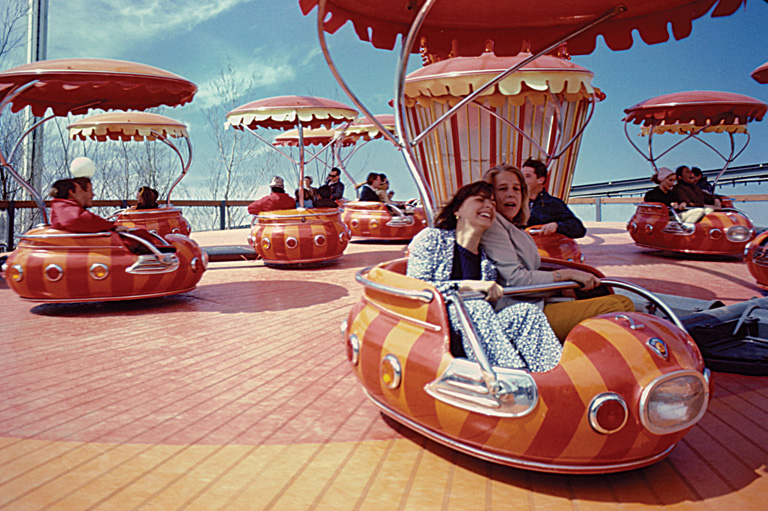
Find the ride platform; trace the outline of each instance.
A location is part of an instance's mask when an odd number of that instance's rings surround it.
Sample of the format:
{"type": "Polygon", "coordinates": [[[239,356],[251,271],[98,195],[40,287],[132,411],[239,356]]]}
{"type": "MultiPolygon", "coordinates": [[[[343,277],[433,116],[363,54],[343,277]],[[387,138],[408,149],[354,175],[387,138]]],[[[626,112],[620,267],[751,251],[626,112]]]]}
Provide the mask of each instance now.
{"type": "MultiPolygon", "coordinates": [[[[406,244],[352,242],[342,257],[324,266],[294,269],[273,268],[255,260],[212,262],[195,290],[182,295],[137,301],[78,304],[38,304],[23,301],[0,280],[2,335],[0,339],[0,509],[7,510],[359,510],[400,509],[634,510],[660,508],[686,510],[763,510],[768,488],[768,378],[714,373],[714,395],[705,416],[664,460],[644,469],[602,476],[569,476],[533,473],[481,461],[434,443],[383,417],[366,397],[348,365],[339,327],[362,292],[354,273],[365,267],[402,256],[406,244]]],[[[613,278],[623,279],[659,293],[734,303],[763,294],[740,258],[670,255],[634,246],[623,223],[588,223],[588,236],[579,242],[588,262],[613,278]]],[[[245,230],[192,233],[201,246],[241,244],[249,232],[245,230]]]]}

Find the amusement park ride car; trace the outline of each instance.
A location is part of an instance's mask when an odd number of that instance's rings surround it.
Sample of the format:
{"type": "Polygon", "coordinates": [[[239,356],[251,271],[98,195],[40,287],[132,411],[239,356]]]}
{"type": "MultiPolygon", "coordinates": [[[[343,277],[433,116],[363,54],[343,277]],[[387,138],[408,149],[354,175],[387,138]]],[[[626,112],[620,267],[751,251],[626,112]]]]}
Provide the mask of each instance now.
{"type": "Polygon", "coordinates": [[[111,112],[87,117],[70,124],[68,128],[70,138],[74,140],[90,140],[102,142],[110,140],[133,141],[149,141],[158,140],[169,146],[180,157],[182,169],[181,175],[174,181],[167,194],[165,204],[156,208],[144,209],[129,208],[117,213],[115,220],[116,224],[132,228],[143,228],[162,236],[172,233],[188,236],[191,231],[190,223],[184,218],[180,209],[173,206],[170,201],[171,192],[186,174],[191,164],[192,149],[186,126],[180,122],[158,114],[142,112],[111,112]],[[170,142],[169,138],[184,138],[187,144],[188,154],[186,162],[178,149],[170,142]]]}
{"type": "MultiPolygon", "coordinates": [[[[133,299],[170,295],[189,291],[195,288],[207,266],[207,259],[195,242],[182,234],[169,234],[150,242],[129,232],[74,233],[56,230],[50,227],[45,203],[42,196],[12,168],[15,148],[7,159],[0,153],[0,162],[21,185],[34,197],[42,218],[42,224],[23,234],[20,243],[4,264],[4,275],[9,287],[23,299],[44,302],[76,302],[133,299]],[[142,249],[128,248],[138,244],[142,249]]],[[[23,135],[22,139],[38,125],[56,116],[86,113],[90,108],[111,109],[145,109],[163,105],[174,106],[191,102],[197,88],[194,84],[180,77],[154,67],[122,61],[94,59],[63,59],[37,62],[0,72],[0,114],[7,104],[14,113],[29,105],[35,117],[43,117],[49,108],[54,112],[40,121],[23,135]]]]}
{"type": "MultiPolygon", "coordinates": [[[[632,146],[649,161],[655,170],[659,159],[686,140],[697,140],[711,149],[724,160],[724,165],[714,184],[731,163],[746,147],[749,141],[746,124],[752,120],[760,121],[768,109],[768,105],[755,99],[739,94],[711,91],[691,91],[664,95],[644,101],[625,110],[625,133],[632,146]],[[674,133],[684,135],[684,139],[659,154],[654,154],[654,134],[674,133]],[[727,133],[730,140],[730,152],[726,156],[702,138],[705,133],[727,133]],[[634,143],[627,128],[630,123],[642,124],[641,134],[648,136],[648,156],[634,143]],[[737,151],[735,137],[739,133],[747,137],[741,149],[737,151]]],[[[742,255],[747,244],[755,235],[754,225],[745,214],[731,207],[709,212],[695,223],[683,222],[674,209],[659,203],[641,203],[626,227],[637,246],[677,252],[725,255],[742,255]]]]}
{"type": "MultiPolygon", "coordinates": [[[[305,209],[303,193],[299,195],[299,208],[265,212],[255,215],[248,240],[265,263],[275,265],[291,265],[324,262],[340,257],[349,244],[349,235],[338,208],[323,208],[305,209]]],[[[323,127],[330,129],[339,124],[350,124],[357,116],[357,111],[339,102],[322,98],[302,96],[281,96],[254,101],[238,107],[227,114],[227,123],[236,130],[248,131],[299,167],[299,184],[303,186],[305,165],[317,157],[319,153],[305,161],[304,128],[315,129],[323,127]],[[296,128],[298,136],[299,160],[295,161],[288,155],[278,149],[276,145],[255,132],[257,128],[286,130],[296,128]]]]}
{"type": "MultiPolygon", "coordinates": [[[[405,259],[363,270],[357,275],[365,290],[342,328],[348,359],[371,400],[389,417],[453,449],[491,461],[532,470],[565,473],[618,472],[648,465],[665,457],[706,411],[711,381],[699,349],[673,311],[657,297],[639,288],[607,279],[603,283],[634,292],[667,315],[668,320],[642,313],[604,315],[582,321],[566,337],[562,359],[555,369],[542,373],[493,367],[486,362],[461,303],[479,296],[442,295],[425,282],[405,276],[405,259]],[[479,357],[473,363],[451,348],[451,329],[445,307],[454,307],[465,320],[462,329],[479,357]]],[[[473,2],[427,0],[423,2],[356,2],[352,0],[299,0],[305,15],[317,6],[317,26],[321,47],[334,76],[356,106],[367,116],[372,117],[341,77],[328,51],[325,36],[351,20],[360,39],[391,50],[399,34],[402,46],[396,71],[395,112],[396,136],[384,135],[400,148],[420,190],[429,224],[433,224],[435,208],[463,184],[478,180],[487,167],[504,162],[519,164],[532,154],[530,130],[525,138],[500,115],[503,109],[531,121],[533,112],[544,113],[540,102],[529,105],[526,95],[515,98],[522,80],[513,78],[518,70],[567,44],[569,54],[591,53],[598,33],[612,50],[630,48],[635,28],[647,44],[667,41],[669,23],[678,39],[688,35],[691,22],[717,4],[713,15],[728,15],[741,5],[741,0],[677,0],[660,5],[640,1],[569,3],[546,0],[533,2],[473,2]],[[477,63],[510,58],[499,73],[462,87],[465,93],[439,101],[440,95],[448,95],[449,74],[431,73],[435,66],[467,61],[476,73],[477,63]],[[421,73],[432,76],[423,100],[407,92],[417,86],[406,73],[410,53],[420,53],[426,64],[421,73]],[[536,51],[510,59],[530,46],[536,51]],[[440,165],[432,165],[436,157],[448,158],[440,165]],[[434,112],[416,113],[428,105],[434,112]]],[[[580,87],[549,90],[545,97],[562,92],[595,100],[590,83],[580,80],[580,87]]],[[[507,288],[504,293],[524,295],[541,289],[507,288]]],[[[561,135],[572,140],[580,128],[574,122],[571,134],[561,135]]],[[[532,122],[533,129],[550,127],[539,120],[532,122]]],[[[577,143],[565,148],[576,156],[577,143]]],[[[534,96],[540,89],[527,84],[534,96]]]]}
{"type": "MultiPolygon", "coordinates": [[[[745,257],[748,269],[756,280],[757,285],[764,289],[768,289],[768,230],[761,233],[754,238],[745,249],[745,257]]],[[[754,70],[750,75],[759,83],[765,84],[768,83],[768,61],[754,70]]]]}

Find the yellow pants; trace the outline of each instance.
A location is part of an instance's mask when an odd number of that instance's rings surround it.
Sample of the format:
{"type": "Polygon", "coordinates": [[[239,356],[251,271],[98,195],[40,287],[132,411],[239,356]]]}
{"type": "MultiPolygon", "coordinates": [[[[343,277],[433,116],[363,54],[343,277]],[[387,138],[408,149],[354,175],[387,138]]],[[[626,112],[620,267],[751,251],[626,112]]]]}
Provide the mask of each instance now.
{"type": "Polygon", "coordinates": [[[545,305],[544,312],[548,319],[551,326],[561,343],[573,327],[585,319],[599,315],[614,312],[630,312],[635,310],[632,300],[623,295],[614,294],[594,298],[551,303],[545,305]]]}

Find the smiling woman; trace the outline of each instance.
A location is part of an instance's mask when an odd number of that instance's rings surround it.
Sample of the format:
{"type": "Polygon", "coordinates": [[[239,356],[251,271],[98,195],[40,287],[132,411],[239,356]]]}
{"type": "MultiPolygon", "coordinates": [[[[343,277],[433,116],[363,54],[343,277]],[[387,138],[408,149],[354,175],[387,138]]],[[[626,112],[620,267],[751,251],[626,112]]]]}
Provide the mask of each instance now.
{"type": "MultiPolygon", "coordinates": [[[[485,300],[462,301],[458,298],[448,306],[452,327],[462,333],[460,308],[465,308],[477,334],[481,346],[490,363],[498,367],[525,368],[538,372],[550,370],[558,363],[562,349],[540,308],[530,303],[519,303],[496,312],[492,303],[502,297],[502,289],[496,282],[496,269],[479,245],[482,235],[493,223],[496,216],[493,186],[485,182],[477,182],[461,188],[436,218],[436,228],[428,228],[418,234],[409,247],[407,275],[431,283],[441,292],[449,295],[454,291],[477,291],[485,294],[485,300]]],[[[461,345],[454,348],[472,360],[483,355],[475,355],[471,340],[463,335],[461,345]]]]}

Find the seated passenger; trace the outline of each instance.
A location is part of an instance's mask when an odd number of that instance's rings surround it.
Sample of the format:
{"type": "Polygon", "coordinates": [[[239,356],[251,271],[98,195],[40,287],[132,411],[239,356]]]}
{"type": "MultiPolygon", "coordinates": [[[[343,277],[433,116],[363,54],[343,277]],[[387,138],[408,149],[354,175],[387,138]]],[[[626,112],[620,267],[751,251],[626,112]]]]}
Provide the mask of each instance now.
{"type": "Polygon", "coordinates": [[[50,219],[52,228],[76,233],[91,233],[112,230],[119,232],[128,231],[126,227],[117,225],[114,223],[86,210],[92,206],[93,193],[91,179],[85,176],[71,179],[62,179],[55,182],[48,193],[53,199],[51,206],[51,212],[50,219]]]}
{"type": "Polygon", "coordinates": [[[696,167],[691,167],[691,170],[696,178],[696,186],[697,186],[706,192],[714,195],[715,191],[713,186],[703,174],[700,168],[696,167]]]}
{"type": "Polygon", "coordinates": [[[379,174],[371,172],[368,175],[366,182],[361,186],[359,196],[359,201],[381,202],[379,197],[376,191],[381,183],[381,178],[379,174]]]}
{"type": "Polygon", "coordinates": [[[300,200],[300,194],[303,194],[303,201],[304,199],[303,206],[305,208],[314,208],[311,191],[306,188],[297,188],[295,191],[295,207],[299,208],[301,204],[300,200]]]}
{"type": "Polygon", "coordinates": [[[551,196],[545,189],[548,173],[546,165],[540,161],[530,158],[523,163],[522,172],[526,180],[530,196],[530,216],[527,226],[541,226],[540,234],[551,234],[556,232],[570,238],[580,238],[585,236],[586,230],[583,224],[561,199],[551,196]]]}
{"type": "Polygon", "coordinates": [[[344,188],[344,184],[340,182],[341,171],[338,167],[333,167],[328,175],[326,184],[330,187],[331,191],[331,199],[335,201],[343,200],[344,188]]]}
{"type": "Polygon", "coordinates": [[[154,209],[158,208],[157,200],[159,196],[158,192],[154,189],[146,186],[142,186],[139,190],[137,194],[137,204],[135,209],[139,210],[148,209],[154,209]]]}
{"type": "Polygon", "coordinates": [[[326,185],[321,185],[317,190],[317,198],[314,204],[316,208],[337,208],[337,204],[331,197],[332,192],[330,186],[326,185]]]}
{"type": "Polygon", "coordinates": [[[308,192],[310,196],[310,200],[315,201],[317,193],[317,189],[312,186],[313,180],[312,176],[304,176],[304,189],[308,192]]]}
{"type": "Polygon", "coordinates": [[[379,187],[376,189],[376,193],[380,202],[388,204],[392,202],[391,198],[394,192],[389,191],[389,182],[387,177],[384,173],[379,174],[380,182],[379,187]]]}
{"type": "Polygon", "coordinates": [[[262,212],[284,209],[294,209],[296,202],[289,195],[285,193],[284,186],[284,182],[282,178],[278,176],[274,176],[269,184],[271,193],[251,203],[248,207],[249,214],[257,215],[262,212]]]}
{"type": "Polygon", "coordinates": [[[670,208],[679,209],[677,194],[674,188],[677,179],[675,172],[666,167],[660,167],[652,177],[651,181],[659,185],[645,193],[644,202],[648,202],[665,204],[670,208]]]}
{"type": "Polygon", "coordinates": [[[697,178],[691,169],[684,165],[677,168],[676,172],[677,178],[677,182],[674,188],[679,200],[681,208],[713,206],[716,210],[720,208],[720,201],[715,195],[711,194],[696,186],[697,178]]]}
{"type": "MultiPolygon", "coordinates": [[[[497,281],[504,286],[523,286],[544,284],[563,281],[575,281],[582,285],[582,290],[590,290],[601,284],[600,279],[591,273],[570,268],[562,269],[552,272],[539,270],[541,259],[534,240],[522,227],[526,225],[528,214],[528,191],[522,171],[513,165],[504,164],[488,169],[483,178],[494,186],[497,215],[493,223],[483,234],[481,244],[498,271],[497,281]]],[[[589,299],[562,301],[545,304],[544,299],[529,299],[525,301],[534,303],[543,310],[558,338],[563,341],[572,328],[584,319],[605,313],[635,310],[633,303],[628,297],[620,295],[609,295],[589,299]]],[[[497,310],[511,303],[518,303],[519,299],[506,296],[497,303],[497,310]]]]}
{"type": "MultiPolygon", "coordinates": [[[[497,274],[494,266],[480,246],[480,240],[483,234],[492,224],[496,215],[493,187],[489,183],[478,182],[462,187],[440,213],[435,221],[436,227],[422,230],[410,244],[407,275],[423,280],[433,285],[442,293],[451,290],[483,292],[486,296],[485,300],[466,300],[465,304],[487,357],[492,365],[511,368],[528,368],[532,371],[541,372],[554,368],[560,360],[562,348],[541,310],[531,303],[518,303],[496,311],[491,303],[502,297],[503,290],[495,281],[497,274]]],[[[455,330],[462,332],[455,306],[448,305],[449,317],[455,330]]],[[[476,360],[470,343],[463,337],[462,344],[469,359],[476,360]]]]}

